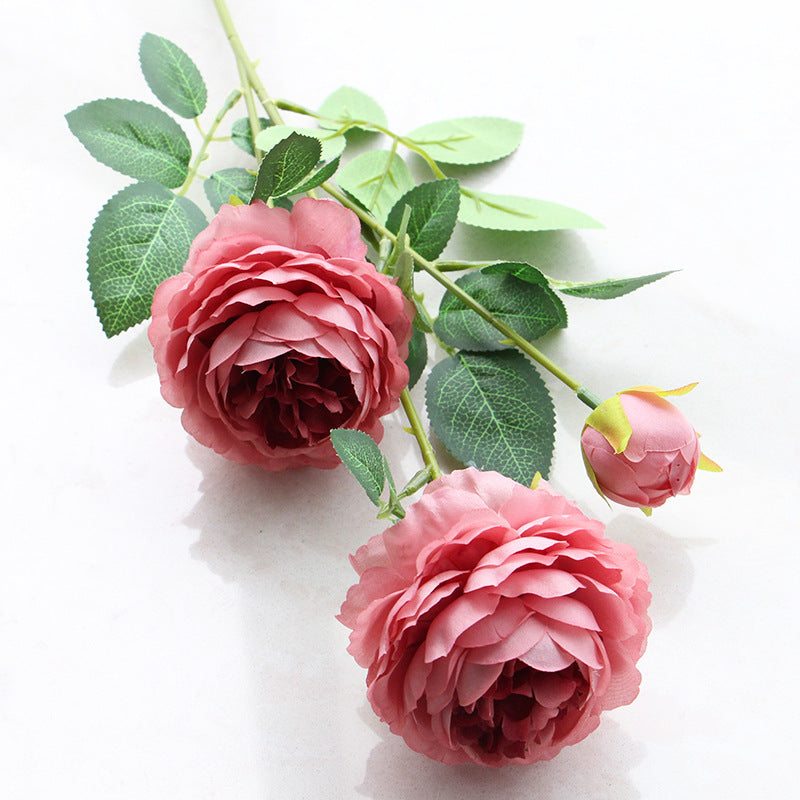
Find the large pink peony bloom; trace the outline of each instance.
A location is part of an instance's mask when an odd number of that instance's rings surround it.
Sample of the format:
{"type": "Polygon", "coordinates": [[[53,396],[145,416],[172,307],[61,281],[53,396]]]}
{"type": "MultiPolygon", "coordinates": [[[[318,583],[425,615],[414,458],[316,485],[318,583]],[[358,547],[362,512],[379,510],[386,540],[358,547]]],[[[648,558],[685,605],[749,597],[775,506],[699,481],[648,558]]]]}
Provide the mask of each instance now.
{"type": "Polygon", "coordinates": [[[239,463],[253,463],[273,471],[307,465],[329,468],[339,464],[328,435],[334,427],[358,428],[379,439],[382,434],[381,417],[395,409],[409,376],[405,360],[411,331],[411,307],[398,288],[366,261],[358,217],[332,200],[299,199],[291,212],[257,203],[235,207],[224,205],[206,230],[195,239],[183,272],[161,283],[154,296],[149,337],[153,345],[164,399],[183,410],[182,421],[187,431],[203,444],[239,463]]]}
{"type": "Polygon", "coordinates": [[[591,478],[602,495],[622,505],[642,507],[647,513],[653,507],[661,506],[671,497],[690,492],[698,468],[719,472],[719,467],[702,454],[698,434],[678,408],[665,399],[665,395],[682,394],[692,389],[696,383],[674,390],[664,390],[647,386],[634,387],[619,393],[600,404],[588,417],[581,438],[584,459],[591,478]]]}
{"type": "Polygon", "coordinates": [[[635,666],[649,634],[647,573],[631,547],[605,539],[602,524],[583,515],[577,507],[542,481],[534,491],[498,474],[469,468],[433,481],[405,518],[361,547],[352,559],[361,581],[350,589],[339,619],[352,630],[349,651],[367,671],[368,697],[376,713],[415,750],[445,763],[475,762],[489,767],[551,759],[565,746],[580,741],[598,726],[600,712],[631,702],[637,694],[641,676],[635,666]]]}

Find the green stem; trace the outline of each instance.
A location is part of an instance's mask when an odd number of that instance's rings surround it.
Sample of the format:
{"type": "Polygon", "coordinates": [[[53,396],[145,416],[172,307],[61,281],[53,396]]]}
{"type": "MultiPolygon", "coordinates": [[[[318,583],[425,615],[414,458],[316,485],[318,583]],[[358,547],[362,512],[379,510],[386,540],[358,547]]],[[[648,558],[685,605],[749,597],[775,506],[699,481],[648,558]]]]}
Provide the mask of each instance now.
{"type": "MultiPolygon", "coordinates": [[[[576,393],[581,401],[593,409],[599,404],[596,398],[577,380],[561,368],[508,325],[496,317],[482,305],[467,293],[432,263],[418,254],[411,248],[407,248],[420,268],[429,274],[451,293],[501,333],[519,349],[536,361],[576,393]]],[[[370,214],[354,204],[332,184],[327,182],[322,184],[322,188],[341,203],[352,210],[363,221],[381,235],[395,242],[397,237],[370,214]]]]}
{"type": "MultiPolygon", "coordinates": [[[[593,408],[598,404],[595,397],[576,380],[557,365],[509,326],[497,318],[456,284],[433,263],[424,258],[411,248],[407,248],[415,262],[456,297],[490,324],[519,349],[536,361],[575,392],[582,401],[593,408]]],[[[264,88],[239,38],[225,0],[214,0],[222,24],[237,59],[246,70],[248,79],[265,110],[276,125],[284,123],[275,103],[264,88]]],[[[364,222],[378,234],[396,243],[397,237],[371,214],[355,204],[334,185],[329,180],[321,185],[326,192],[352,211],[364,222]]],[[[411,140],[406,139],[379,125],[367,123],[372,129],[388,135],[423,157],[437,177],[445,177],[434,160],[411,140]]],[[[301,107],[293,105],[290,110],[306,113],[301,107]]]]}
{"type": "Polygon", "coordinates": [[[429,471],[430,480],[442,477],[442,472],[437,461],[430,441],[425,431],[407,388],[401,393],[401,402],[420,450],[424,462],[429,471]]]}
{"type": "Polygon", "coordinates": [[[237,58],[237,65],[245,101],[251,134],[253,142],[254,156],[259,163],[262,156],[261,150],[255,144],[257,135],[260,131],[260,124],[258,119],[258,115],[253,97],[252,87],[250,83],[248,75],[241,62],[237,58]]]}
{"type": "Polygon", "coordinates": [[[207,150],[210,143],[213,139],[214,134],[226,115],[236,104],[243,95],[240,91],[234,90],[228,96],[221,109],[218,111],[210,128],[205,134],[200,147],[191,165],[186,178],[183,184],[175,193],[179,196],[185,195],[197,175],[200,164],[204,161],[207,156],[207,150]]]}

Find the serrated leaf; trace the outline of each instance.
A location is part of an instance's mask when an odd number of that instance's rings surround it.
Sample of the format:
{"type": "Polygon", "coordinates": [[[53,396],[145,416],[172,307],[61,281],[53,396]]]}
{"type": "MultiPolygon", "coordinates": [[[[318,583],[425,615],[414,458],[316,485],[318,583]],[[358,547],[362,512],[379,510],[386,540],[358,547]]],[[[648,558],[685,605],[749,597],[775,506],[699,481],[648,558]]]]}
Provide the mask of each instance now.
{"type": "Polygon", "coordinates": [[[427,364],[428,357],[427,342],[427,337],[422,331],[414,326],[411,338],[409,342],[409,352],[408,357],[405,362],[409,369],[409,377],[408,388],[411,389],[415,386],[422,374],[427,364]]]}
{"type": "Polygon", "coordinates": [[[163,280],[181,271],[186,261],[191,243],[198,233],[206,227],[207,221],[200,209],[187,198],[178,196],[161,185],[153,182],[131,184],[112,197],[99,213],[92,228],[88,249],[88,274],[94,302],[106,336],[113,336],[150,316],[153,293],[163,280]]]}
{"type": "Polygon", "coordinates": [[[292,190],[292,194],[307,192],[323,183],[332,177],[336,172],[339,166],[340,161],[340,157],[337,157],[330,162],[324,165],[316,172],[300,185],[296,187],[292,190]]]}
{"type": "Polygon", "coordinates": [[[332,429],[330,434],[331,442],[337,454],[365,491],[370,500],[376,505],[380,505],[380,496],[386,483],[385,461],[377,445],[369,435],[356,429],[332,429]]]}
{"type": "Polygon", "coordinates": [[[191,151],[190,143],[184,132],[175,120],[153,105],[131,100],[113,98],[89,102],[68,113],[66,117],[70,129],[95,159],[128,176],[145,181],[154,181],[171,188],[179,187],[187,177],[191,151]]]}
{"type": "Polygon", "coordinates": [[[551,463],[554,445],[555,417],[552,401],[543,380],[532,364],[515,350],[491,353],[460,353],[437,363],[429,376],[426,389],[427,411],[433,430],[451,453],[463,463],[472,464],[483,470],[496,470],[528,487],[537,471],[546,477],[551,463]]]}
{"type": "Polygon", "coordinates": [[[428,124],[416,129],[405,137],[412,140],[437,162],[451,164],[467,165],[491,162],[506,157],[516,150],[522,139],[523,127],[521,123],[502,118],[490,117],[470,117],[447,120],[428,124]]]}
{"type": "Polygon", "coordinates": [[[248,203],[253,193],[256,178],[253,173],[243,168],[234,167],[217,171],[204,181],[204,190],[207,198],[215,213],[219,211],[221,206],[230,202],[231,197],[237,198],[244,203],[248,203]]]}
{"type": "Polygon", "coordinates": [[[445,248],[453,232],[458,215],[460,198],[458,181],[450,178],[421,184],[408,191],[398,200],[389,213],[386,225],[395,235],[399,230],[406,204],[412,208],[407,230],[411,248],[424,258],[430,260],[436,259],[445,248]]]}
{"type": "Polygon", "coordinates": [[[598,222],[582,212],[553,202],[509,195],[497,195],[470,189],[462,189],[464,196],[461,203],[458,217],[461,222],[478,227],[500,230],[521,231],[537,231],[603,227],[598,222]]]}
{"type": "Polygon", "coordinates": [[[320,141],[321,149],[320,159],[326,162],[330,161],[341,155],[346,145],[346,140],[344,136],[334,134],[329,131],[319,129],[303,128],[286,125],[276,125],[263,130],[257,136],[255,141],[258,148],[264,152],[270,151],[273,147],[293,133],[299,134],[303,136],[316,138],[320,141]]]}
{"type": "Polygon", "coordinates": [[[619,297],[676,272],[677,269],[663,272],[629,278],[603,280],[594,282],[570,283],[558,281],[551,282],[557,290],[564,294],[577,297],[597,299],[611,299],[619,297]]]}
{"type": "MultiPolygon", "coordinates": [[[[549,286],[522,280],[510,272],[487,273],[482,271],[464,275],[456,281],[457,285],[500,320],[510,326],[525,339],[532,341],[556,328],[566,326],[566,317],[563,305],[549,286]]],[[[442,298],[438,316],[434,325],[434,332],[445,343],[460,349],[474,351],[501,350],[509,347],[502,334],[459,299],[448,292],[442,298]]]]}
{"type": "Polygon", "coordinates": [[[319,160],[321,146],[317,138],[292,133],[287,137],[279,141],[263,158],[259,168],[251,200],[266,200],[271,197],[287,194],[304,181],[319,160]]]}
{"type": "Polygon", "coordinates": [[[335,130],[352,121],[360,121],[385,127],[387,123],[386,115],[380,106],[375,100],[359,90],[351,87],[342,86],[324,100],[318,112],[324,119],[319,122],[321,127],[331,130],[335,130]]]}
{"type": "Polygon", "coordinates": [[[566,328],[568,324],[568,317],[566,309],[562,301],[552,289],[549,279],[537,268],[530,264],[523,262],[497,262],[484,267],[481,271],[485,275],[500,274],[508,274],[528,283],[545,288],[559,318],[559,322],[555,327],[566,328]]]}
{"type": "Polygon", "coordinates": [[[205,108],[207,100],[207,91],[205,83],[198,69],[190,57],[179,47],[165,38],[147,32],[141,39],[139,53],[141,70],[149,87],[161,102],[179,116],[190,119],[199,116],[205,108]]]}
{"type": "MultiPolygon", "coordinates": [[[[231,138],[233,143],[242,150],[251,155],[255,155],[254,143],[251,126],[249,119],[245,117],[237,120],[232,126],[231,131],[231,138]]],[[[258,117],[258,124],[259,132],[260,132],[274,125],[269,119],[258,117]]]]}
{"type": "Polygon", "coordinates": [[[337,177],[337,183],[350,195],[357,198],[362,205],[376,216],[381,222],[385,222],[390,211],[400,197],[415,187],[415,181],[405,161],[397,154],[387,150],[371,150],[357,156],[342,168],[337,177]]]}

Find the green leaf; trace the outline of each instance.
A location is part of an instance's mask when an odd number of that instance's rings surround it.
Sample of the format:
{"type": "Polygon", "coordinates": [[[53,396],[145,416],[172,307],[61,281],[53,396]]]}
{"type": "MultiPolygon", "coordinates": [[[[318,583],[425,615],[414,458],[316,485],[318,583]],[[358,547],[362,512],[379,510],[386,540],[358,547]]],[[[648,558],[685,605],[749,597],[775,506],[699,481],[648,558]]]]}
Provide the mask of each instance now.
{"type": "Polygon", "coordinates": [[[611,299],[619,297],[676,272],[678,270],[671,270],[637,277],[616,279],[610,279],[594,282],[588,282],[576,283],[551,280],[551,284],[559,291],[564,294],[583,298],[602,299],[611,299]]]}
{"type": "Polygon", "coordinates": [[[306,192],[322,184],[334,175],[339,167],[340,157],[336,158],[324,165],[304,182],[292,190],[292,194],[306,192]]]}
{"type": "Polygon", "coordinates": [[[285,139],[293,133],[299,134],[308,137],[313,137],[319,140],[321,145],[320,159],[326,162],[330,161],[341,155],[346,145],[346,140],[344,136],[334,134],[328,131],[320,129],[301,128],[287,125],[277,125],[268,128],[257,135],[256,140],[257,147],[266,153],[281,141],[285,139]]]}
{"type": "Polygon", "coordinates": [[[271,197],[289,193],[307,177],[319,160],[321,146],[317,138],[292,133],[287,137],[279,141],[262,159],[251,200],[266,200],[271,197]]]}
{"type": "Polygon", "coordinates": [[[385,461],[377,445],[369,435],[356,429],[332,429],[330,435],[331,441],[338,456],[366,492],[369,498],[376,506],[380,504],[380,496],[386,483],[386,477],[385,461]]]}
{"type": "Polygon", "coordinates": [[[470,189],[461,189],[464,196],[459,212],[459,220],[464,223],[483,228],[514,231],[535,231],[586,228],[598,228],[603,226],[583,212],[552,202],[508,195],[497,195],[470,189]]]}
{"type": "Polygon", "coordinates": [[[395,203],[387,218],[386,226],[394,233],[398,232],[406,205],[411,206],[411,215],[407,229],[411,248],[424,258],[430,260],[436,259],[444,249],[452,234],[457,219],[460,199],[458,181],[450,178],[421,184],[408,191],[395,203]]]}
{"type": "Polygon", "coordinates": [[[411,132],[406,138],[411,139],[436,161],[441,163],[466,165],[492,162],[510,155],[519,145],[522,138],[523,124],[506,119],[493,117],[470,117],[454,119],[427,124],[411,132]]]}
{"type": "Polygon", "coordinates": [[[361,204],[375,215],[381,222],[385,222],[390,211],[400,197],[415,187],[415,181],[405,161],[397,154],[387,150],[370,150],[357,156],[342,168],[337,177],[337,183],[350,195],[358,199],[361,204]]]}
{"type": "Polygon", "coordinates": [[[408,366],[410,375],[408,385],[409,390],[416,384],[424,371],[428,359],[427,340],[425,333],[414,326],[411,338],[409,342],[409,353],[405,363],[408,366]]]}
{"type": "MultiPolygon", "coordinates": [[[[321,127],[332,130],[336,130],[353,121],[360,121],[385,127],[387,123],[386,115],[378,103],[373,99],[359,90],[345,86],[339,88],[324,100],[318,113],[327,119],[319,121],[321,127]]],[[[355,127],[366,127],[357,125],[355,127]]]]}
{"type": "MultiPolygon", "coordinates": [[[[255,155],[255,150],[253,137],[249,119],[245,117],[238,120],[234,123],[231,129],[231,135],[233,143],[241,149],[251,155],[255,155]]],[[[271,127],[273,124],[269,119],[258,117],[258,124],[259,132],[271,127]]]]}
{"type": "MultiPolygon", "coordinates": [[[[521,264],[509,264],[510,270],[506,272],[496,271],[488,274],[484,271],[466,274],[457,280],[457,285],[500,320],[510,326],[525,339],[532,341],[554,329],[566,326],[566,314],[562,303],[545,281],[541,284],[521,279],[513,275],[513,268],[529,266],[521,264]]],[[[445,343],[463,350],[480,351],[506,349],[509,345],[503,342],[504,336],[462,301],[449,292],[442,297],[438,316],[434,325],[434,332],[445,343]]]]}
{"type": "Polygon", "coordinates": [[[190,119],[199,116],[205,108],[207,100],[207,89],[200,72],[190,57],[179,47],[167,39],[147,32],[141,39],[139,53],[141,70],[149,87],[161,102],[179,116],[190,119]]]}
{"type": "Polygon", "coordinates": [[[427,410],[433,430],[452,454],[464,463],[474,465],[483,470],[496,470],[526,486],[530,484],[537,470],[546,478],[551,463],[554,445],[555,418],[553,406],[548,390],[538,372],[526,358],[515,350],[491,353],[460,353],[437,363],[429,376],[426,389],[427,410]]]}
{"type": "Polygon", "coordinates": [[[481,271],[484,275],[503,274],[512,275],[520,280],[543,287],[554,306],[559,320],[555,327],[566,328],[568,324],[568,317],[566,309],[562,301],[552,289],[550,281],[539,269],[530,264],[523,262],[497,262],[484,267],[481,271]]]}
{"type": "Polygon", "coordinates": [[[90,102],[78,107],[66,115],[69,128],[95,159],[121,173],[140,180],[151,180],[171,188],[179,187],[187,177],[191,151],[189,140],[177,122],[163,111],[147,103],[123,99],[105,99],[90,102]]]}
{"type": "Polygon", "coordinates": [[[245,203],[249,202],[254,190],[256,178],[253,173],[243,168],[234,167],[217,171],[204,181],[204,190],[207,198],[215,213],[219,211],[221,206],[228,203],[231,196],[237,197],[245,203]]]}
{"type": "Polygon", "coordinates": [[[181,271],[186,261],[192,240],[207,226],[207,221],[199,208],[188,199],[176,195],[161,185],[153,182],[131,184],[112,197],[99,213],[92,228],[88,249],[88,275],[95,305],[106,336],[113,336],[150,316],[153,293],[163,280],[181,271]]]}

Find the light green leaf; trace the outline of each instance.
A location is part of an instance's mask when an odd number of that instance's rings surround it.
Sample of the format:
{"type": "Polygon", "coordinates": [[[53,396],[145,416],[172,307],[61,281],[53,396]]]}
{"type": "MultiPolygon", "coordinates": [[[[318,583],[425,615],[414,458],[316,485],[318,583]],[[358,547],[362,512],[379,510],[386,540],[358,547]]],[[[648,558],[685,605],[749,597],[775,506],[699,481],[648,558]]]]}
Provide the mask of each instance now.
{"type": "MultiPolygon", "coordinates": [[[[566,314],[560,300],[548,285],[524,280],[515,276],[513,269],[529,266],[521,264],[495,265],[492,274],[484,270],[462,276],[455,283],[496,317],[511,327],[526,340],[533,341],[554,329],[566,326],[566,314]],[[498,270],[497,266],[506,266],[510,269],[505,272],[498,270]]],[[[504,336],[462,301],[448,292],[442,298],[434,332],[445,343],[463,350],[480,351],[507,349],[509,345],[503,342],[504,336]]]]}
{"type": "MultiPolygon", "coordinates": [[[[251,125],[249,119],[245,117],[237,120],[233,125],[231,129],[231,135],[233,143],[243,150],[251,155],[255,155],[251,125]]],[[[259,132],[273,126],[273,124],[269,119],[258,117],[258,126],[259,132]]]]}
{"type": "Polygon", "coordinates": [[[492,162],[510,155],[519,145],[522,138],[523,124],[506,119],[493,117],[468,117],[435,122],[416,129],[405,137],[411,139],[436,161],[441,163],[467,165],[492,162]]]}
{"type": "MultiPolygon", "coordinates": [[[[332,130],[336,130],[353,121],[360,121],[385,127],[387,123],[386,115],[378,103],[373,99],[359,90],[351,87],[344,86],[339,88],[324,100],[318,113],[327,119],[319,121],[320,126],[332,130]]],[[[355,127],[365,127],[356,125],[355,127]]]]}
{"type": "Polygon", "coordinates": [[[381,222],[385,222],[390,211],[400,197],[413,188],[415,184],[413,177],[405,161],[398,155],[387,150],[370,150],[355,157],[339,171],[337,178],[337,183],[368,210],[372,212],[381,222]]]}
{"type": "Polygon", "coordinates": [[[551,285],[563,294],[584,298],[601,299],[611,299],[619,297],[676,272],[678,270],[671,270],[637,277],[605,280],[593,282],[567,282],[551,280],[551,285]]]}
{"type": "Polygon", "coordinates": [[[409,342],[409,353],[406,361],[410,375],[408,385],[409,390],[416,384],[424,371],[428,359],[427,340],[425,333],[414,326],[411,338],[409,342]]]}
{"type": "Polygon", "coordinates": [[[452,454],[465,464],[473,464],[480,470],[496,470],[526,486],[530,484],[537,471],[546,477],[551,463],[554,445],[555,418],[553,406],[548,390],[536,369],[517,351],[502,351],[493,353],[460,353],[437,363],[429,376],[426,389],[427,411],[433,430],[452,454]]]}
{"type": "Polygon", "coordinates": [[[393,207],[388,216],[386,225],[395,235],[399,230],[406,204],[412,208],[407,230],[411,248],[424,258],[430,260],[436,259],[445,248],[453,232],[457,218],[460,198],[458,183],[455,179],[450,178],[420,184],[403,195],[393,207]]]}
{"type": "Polygon", "coordinates": [[[304,181],[319,160],[321,146],[319,140],[313,137],[305,136],[292,132],[288,137],[282,139],[262,158],[251,200],[266,200],[271,197],[287,194],[304,181]]]}
{"type": "Polygon", "coordinates": [[[139,53],[141,70],[149,87],[161,102],[179,116],[190,119],[199,116],[205,108],[207,100],[207,89],[200,72],[190,57],[179,47],[165,38],[147,32],[141,39],[139,53]]]}
{"type": "Polygon", "coordinates": [[[207,198],[215,213],[219,211],[221,205],[229,203],[231,196],[238,198],[244,203],[248,203],[253,193],[256,178],[253,173],[243,168],[234,167],[217,171],[204,181],[204,190],[207,198]]]}
{"type": "Polygon", "coordinates": [[[337,454],[344,464],[364,489],[370,499],[376,506],[380,504],[380,496],[385,486],[387,477],[385,461],[377,445],[369,435],[356,429],[332,429],[330,433],[331,442],[337,454]]]}
{"type": "Polygon", "coordinates": [[[341,155],[346,145],[346,140],[344,136],[334,134],[329,131],[320,129],[302,128],[286,125],[278,125],[267,128],[257,135],[256,140],[257,147],[264,152],[268,152],[281,141],[293,133],[299,134],[308,137],[313,137],[319,139],[321,146],[321,160],[328,162],[341,155]]]}
{"type": "Polygon", "coordinates": [[[150,316],[153,293],[163,280],[181,271],[186,261],[192,240],[208,225],[204,215],[196,205],[186,198],[177,196],[160,184],[148,182],[128,186],[112,197],[99,213],[92,228],[88,249],[88,275],[96,309],[106,335],[113,336],[150,316]]]}
{"type": "Polygon", "coordinates": [[[463,196],[459,212],[459,220],[464,223],[483,228],[514,231],[536,231],[602,227],[602,225],[582,212],[553,202],[508,195],[497,195],[466,188],[462,189],[463,196]]]}
{"type": "Polygon", "coordinates": [[[141,180],[152,180],[171,188],[179,187],[187,177],[192,148],[185,133],[174,119],[153,105],[125,99],[105,99],[88,102],[68,113],[66,118],[71,131],[98,161],[126,175],[141,180]]]}

